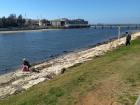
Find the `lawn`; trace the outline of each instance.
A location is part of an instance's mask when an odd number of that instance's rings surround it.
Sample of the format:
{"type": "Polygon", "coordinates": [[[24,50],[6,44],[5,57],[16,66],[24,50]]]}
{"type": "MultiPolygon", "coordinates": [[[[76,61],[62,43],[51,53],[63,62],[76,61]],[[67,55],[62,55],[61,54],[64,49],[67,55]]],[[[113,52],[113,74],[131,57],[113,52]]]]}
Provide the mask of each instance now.
{"type": "Polygon", "coordinates": [[[140,37],[132,42],[131,46],[122,46],[113,51],[111,51],[100,57],[93,58],[93,60],[85,62],[86,63],[76,65],[72,67],[67,69],[67,71],[63,74],[56,77],[52,80],[43,82],[27,90],[9,97],[5,99],[0,100],[0,105],[134,105],[135,102],[140,92],[140,37]]]}

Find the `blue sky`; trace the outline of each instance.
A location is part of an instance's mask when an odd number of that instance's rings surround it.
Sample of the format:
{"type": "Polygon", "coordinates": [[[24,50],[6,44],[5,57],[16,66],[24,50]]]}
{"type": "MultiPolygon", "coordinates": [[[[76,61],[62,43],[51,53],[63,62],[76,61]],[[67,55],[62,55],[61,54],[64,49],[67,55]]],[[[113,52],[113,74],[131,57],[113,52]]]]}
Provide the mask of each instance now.
{"type": "Polygon", "coordinates": [[[4,16],[8,16],[9,14],[14,13],[18,15],[21,14],[29,18],[44,18],[51,19],[64,18],[62,17],[69,18],[83,18],[87,20],[91,23],[140,23],[140,0],[0,0],[0,17],[4,16]]]}

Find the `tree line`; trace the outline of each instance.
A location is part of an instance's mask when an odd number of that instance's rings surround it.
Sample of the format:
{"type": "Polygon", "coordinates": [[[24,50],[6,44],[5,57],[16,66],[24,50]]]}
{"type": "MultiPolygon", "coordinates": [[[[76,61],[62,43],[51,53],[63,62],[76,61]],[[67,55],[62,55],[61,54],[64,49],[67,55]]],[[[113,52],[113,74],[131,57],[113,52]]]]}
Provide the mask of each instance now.
{"type": "Polygon", "coordinates": [[[4,28],[15,27],[23,27],[25,24],[25,20],[22,15],[16,16],[15,14],[11,14],[7,17],[3,16],[4,17],[0,18],[0,28],[4,28]]]}

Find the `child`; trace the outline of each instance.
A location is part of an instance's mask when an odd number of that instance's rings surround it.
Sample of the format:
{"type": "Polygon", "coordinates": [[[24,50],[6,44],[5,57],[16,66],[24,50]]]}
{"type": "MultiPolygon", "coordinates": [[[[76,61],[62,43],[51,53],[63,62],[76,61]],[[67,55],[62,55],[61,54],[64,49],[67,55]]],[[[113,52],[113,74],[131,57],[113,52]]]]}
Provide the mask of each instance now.
{"type": "Polygon", "coordinates": [[[31,65],[30,64],[24,57],[23,62],[22,71],[25,72],[31,71],[30,70],[31,65]]]}

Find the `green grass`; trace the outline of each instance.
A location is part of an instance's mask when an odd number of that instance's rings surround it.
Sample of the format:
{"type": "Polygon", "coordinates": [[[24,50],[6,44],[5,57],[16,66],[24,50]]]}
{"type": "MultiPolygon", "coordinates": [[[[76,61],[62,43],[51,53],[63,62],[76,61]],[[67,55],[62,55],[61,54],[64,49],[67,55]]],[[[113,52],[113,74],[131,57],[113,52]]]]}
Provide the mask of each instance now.
{"type": "Polygon", "coordinates": [[[95,58],[92,60],[72,67],[67,69],[66,73],[62,75],[56,77],[55,79],[41,83],[33,87],[28,90],[18,94],[14,95],[2,100],[0,100],[0,105],[74,105],[78,102],[81,97],[85,96],[90,92],[96,90],[102,81],[105,80],[113,75],[119,75],[119,76],[118,80],[123,83],[124,90],[122,89],[119,93],[115,98],[116,98],[118,102],[122,103],[122,105],[133,105],[138,95],[138,91],[137,88],[140,87],[140,38],[139,38],[134,41],[133,41],[131,46],[122,46],[119,48],[100,57],[95,58]]]}

